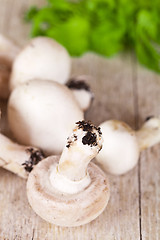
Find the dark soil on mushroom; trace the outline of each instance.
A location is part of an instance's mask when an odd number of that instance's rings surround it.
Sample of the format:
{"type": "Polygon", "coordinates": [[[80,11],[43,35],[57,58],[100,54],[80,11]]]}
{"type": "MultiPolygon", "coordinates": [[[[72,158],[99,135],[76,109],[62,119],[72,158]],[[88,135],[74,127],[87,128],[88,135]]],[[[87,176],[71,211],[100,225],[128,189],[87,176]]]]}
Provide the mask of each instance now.
{"type": "Polygon", "coordinates": [[[87,91],[90,92],[90,90],[91,92],[90,87],[85,81],[81,80],[77,81],[79,80],[70,79],[66,84],[67,87],[71,89],[75,89],[82,90],[82,89],[87,91]]]}
{"type": "Polygon", "coordinates": [[[97,138],[96,134],[91,132],[87,132],[87,134],[82,138],[82,142],[85,146],[87,144],[91,146],[97,146],[97,138]]]}
{"type": "Polygon", "coordinates": [[[43,159],[44,159],[44,153],[40,150],[36,150],[32,148],[27,148],[26,151],[27,152],[30,154],[29,159],[25,161],[26,162],[22,164],[27,172],[31,172],[33,168],[33,166],[37,164],[43,159]]]}
{"type": "Polygon", "coordinates": [[[77,124],[79,129],[82,128],[82,130],[87,132],[85,136],[82,138],[82,142],[85,146],[87,144],[92,147],[92,146],[96,146],[98,145],[97,140],[97,136],[93,131],[94,129],[97,130],[100,136],[102,135],[102,133],[100,129],[100,127],[98,127],[94,126],[89,120],[88,122],[83,120],[84,121],[80,121],[75,124],[77,124]]]}

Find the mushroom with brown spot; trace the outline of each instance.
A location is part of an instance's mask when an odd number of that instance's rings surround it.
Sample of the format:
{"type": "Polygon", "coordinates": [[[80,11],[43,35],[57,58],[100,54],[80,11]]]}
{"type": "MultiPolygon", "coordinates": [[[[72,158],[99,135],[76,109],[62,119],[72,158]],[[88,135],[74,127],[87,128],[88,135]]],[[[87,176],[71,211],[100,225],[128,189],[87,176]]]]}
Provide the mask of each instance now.
{"type": "Polygon", "coordinates": [[[37,165],[29,175],[27,183],[27,194],[30,205],[37,214],[45,220],[56,225],[71,227],[83,225],[91,221],[103,212],[108,202],[110,193],[109,192],[109,187],[107,177],[100,168],[93,163],[90,163],[91,159],[95,157],[101,149],[102,145],[102,138],[100,129],[88,122],[83,121],[79,121],[67,141],[67,143],[63,151],[61,156],[51,156],[45,159],[37,165]]]}
{"type": "Polygon", "coordinates": [[[136,166],[141,151],[152,146],[160,141],[160,118],[150,117],[152,118],[147,118],[145,122],[139,130],[135,131],[129,126],[125,123],[120,121],[115,120],[111,120],[103,122],[100,126],[102,130],[103,134],[104,143],[103,144],[103,148],[99,155],[96,158],[97,162],[105,172],[118,175],[120,174],[124,174],[136,166]]]}

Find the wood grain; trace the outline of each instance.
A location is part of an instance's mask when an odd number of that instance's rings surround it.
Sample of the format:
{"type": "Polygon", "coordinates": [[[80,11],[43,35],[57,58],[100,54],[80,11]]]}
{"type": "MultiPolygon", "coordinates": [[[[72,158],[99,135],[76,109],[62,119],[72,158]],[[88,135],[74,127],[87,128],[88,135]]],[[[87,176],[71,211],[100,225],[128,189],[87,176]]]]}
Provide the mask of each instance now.
{"type": "MultiPolygon", "coordinates": [[[[153,147],[142,153],[139,166],[140,193],[141,200],[140,205],[141,203],[141,230],[143,239],[148,240],[150,239],[155,240],[160,240],[160,187],[159,189],[160,183],[160,173],[159,175],[160,167],[160,144],[153,147]]],[[[138,101],[138,106],[137,106],[139,114],[139,126],[143,122],[146,116],[160,116],[160,77],[154,73],[138,67],[137,72],[137,79],[138,101]]]]}
{"type": "MultiPolygon", "coordinates": [[[[118,177],[112,176],[108,176],[110,181],[111,189],[111,197],[108,205],[105,211],[94,221],[81,227],[71,228],[63,228],[55,226],[45,222],[33,212],[28,203],[26,195],[26,182],[13,174],[10,173],[3,169],[0,169],[0,239],[13,240],[27,239],[48,240],[52,239],[61,240],[135,240],[141,239],[160,240],[160,192],[159,187],[160,183],[159,168],[160,170],[159,151],[159,146],[158,146],[144,152],[141,156],[140,162],[138,166],[126,175],[118,177]]],[[[120,56],[110,60],[101,57],[91,53],[87,53],[82,58],[74,58],[72,61],[73,66],[71,75],[90,74],[93,78],[90,85],[95,93],[95,99],[91,108],[86,114],[86,119],[91,119],[96,125],[105,120],[113,118],[125,121],[134,128],[141,124],[146,116],[151,115],[159,114],[160,110],[160,77],[155,74],[137,66],[135,62],[131,56],[120,56]]],[[[33,0],[26,1],[24,0],[0,0],[0,32],[8,36],[22,46],[28,41],[29,30],[29,26],[25,24],[22,19],[25,10],[31,5],[35,4],[42,6],[45,1],[33,0]]],[[[4,133],[10,135],[6,119],[6,102],[1,100],[0,107],[2,110],[1,128],[4,133]]]]}

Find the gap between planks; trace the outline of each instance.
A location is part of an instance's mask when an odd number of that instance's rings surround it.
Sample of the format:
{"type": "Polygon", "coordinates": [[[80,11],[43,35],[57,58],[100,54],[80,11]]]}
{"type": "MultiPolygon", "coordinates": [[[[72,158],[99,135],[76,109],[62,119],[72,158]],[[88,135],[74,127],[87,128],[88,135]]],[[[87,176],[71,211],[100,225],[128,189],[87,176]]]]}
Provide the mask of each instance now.
{"type": "MultiPolygon", "coordinates": [[[[137,130],[139,127],[139,108],[138,101],[139,103],[138,88],[137,80],[138,82],[137,75],[137,61],[136,61],[134,56],[132,54],[132,70],[133,70],[132,74],[133,92],[134,103],[135,119],[135,129],[137,130]]],[[[137,172],[138,170],[138,191],[139,197],[138,195],[139,207],[139,228],[140,240],[142,240],[142,226],[141,217],[142,213],[141,208],[141,158],[139,157],[137,172]]]]}

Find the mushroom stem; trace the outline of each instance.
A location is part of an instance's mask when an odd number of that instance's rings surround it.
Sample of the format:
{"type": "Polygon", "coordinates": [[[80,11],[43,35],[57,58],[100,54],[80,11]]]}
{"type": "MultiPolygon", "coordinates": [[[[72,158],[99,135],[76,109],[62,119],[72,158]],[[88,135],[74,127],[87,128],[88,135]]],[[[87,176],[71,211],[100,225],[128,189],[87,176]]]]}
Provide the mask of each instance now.
{"type": "Polygon", "coordinates": [[[152,117],[148,117],[145,122],[142,126],[137,132],[136,130],[136,135],[140,151],[141,151],[147,148],[151,147],[159,142],[160,142],[160,118],[152,117]]]}
{"type": "Polygon", "coordinates": [[[0,167],[2,167],[18,175],[23,178],[27,178],[29,172],[32,170],[33,166],[33,165],[37,164],[41,159],[42,161],[43,156],[42,152],[36,148],[30,147],[22,146],[16,143],[15,143],[5,136],[1,134],[0,135],[0,144],[1,148],[0,155],[0,167]]]}
{"type": "Polygon", "coordinates": [[[73,147],[72,145],[70,149],[65,148],[63,152],[59,162],[58,169],[59,173],[73,181],[78,181],[82,179],[86,176],[87,172],[87,167],[90,161],[95,157],[96,153],[92,153],[92,154],[88,156],[85,151],[84,151],[75,144],[73,147]]]}
{"type": "Polygon", "coordinates": [[[72,134],[68,139],[67,145],[66,146],[63,151],[59,162],[58,169],[59,173],[73,181],[78,181],[84,178],[87,174],[87,167],[89,163],[98,153],[101,148],[102,140],[98,145],[99,137],[101,141],[101,136],[99,136],[99,134],[98,129],[91,124],[87,122],[83,121],[79,121],[81,122],[77,122],[77,126],[74,129],[72,134]]]}
{"type": "Polygon", "coordinates": [[[96,127],[89,122],[80,121],[76,123],[76,126],[73,130],[73,132],[70,137],[68,137],[67,145],[65,147],[60,158],[58,165],[54,167],[51,173],[50,178],[51,183],[54,187],[63,192],[70,193],[75,193],[80,191],[89,185],[90,181],[90,177],[87,170],[87,167],[89,163],[98,153],[102,147],[102,140],[100,128],[96,127]]]}

